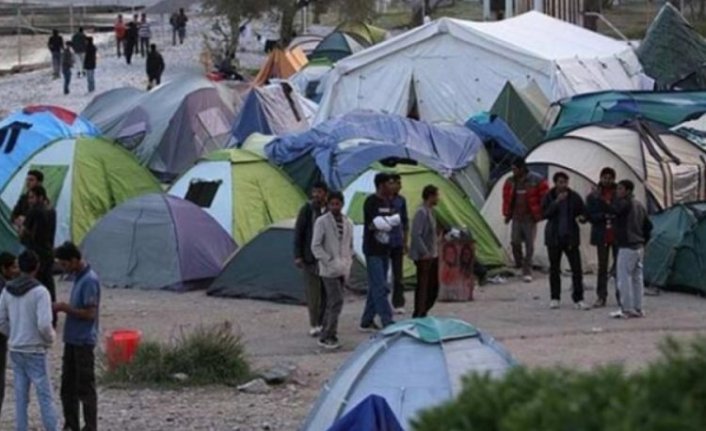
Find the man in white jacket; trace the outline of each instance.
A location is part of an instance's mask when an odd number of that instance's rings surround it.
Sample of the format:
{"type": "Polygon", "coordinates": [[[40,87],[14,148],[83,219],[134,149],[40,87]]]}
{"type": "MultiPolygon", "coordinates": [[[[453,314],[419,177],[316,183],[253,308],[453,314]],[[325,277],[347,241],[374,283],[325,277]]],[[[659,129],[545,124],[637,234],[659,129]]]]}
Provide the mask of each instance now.
{"type": "Polygon", "coordinates": [[[353,257],[353,225],[349,218],[342,213],[344,198],[340,192],[331,192],[328,197],[328,212],[316,220],[313,231],[311,250],[319,265],[319,272],[325,288],[325,307],[322,332],[320,336],[319,345],[327,349],[333,350],[340,347],[337,335],[338,320],[342,310],[344,285],[349,276],[353,257]]]}
{"type": "Polygon", "coordinates": [[[35,279],[40,266],[39,258],[33,251],[23,251],[18,258],[21,275],[8,283],[0,296],[0,332],[7,335],[11,360],[13,365],[16,406],[16,430],[28,430],[28,410],[30,385],[35,384],[43,424],[45,431],[57,431],[58,420],[53,400],[53,396],[47,361],[47,352],[54,340],[55,335],[52,323],[52,309],[49,291],[35,279]]]}

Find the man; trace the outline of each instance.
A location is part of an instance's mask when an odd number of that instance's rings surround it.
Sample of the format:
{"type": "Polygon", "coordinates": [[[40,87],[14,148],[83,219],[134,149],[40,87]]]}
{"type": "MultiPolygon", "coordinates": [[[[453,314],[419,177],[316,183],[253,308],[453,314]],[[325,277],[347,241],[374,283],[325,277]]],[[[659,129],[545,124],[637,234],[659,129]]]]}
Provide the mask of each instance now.
{"type": "Polygon", "coordinates": [[[183,45],[186,33],[186,26],[188,21],[188,17],[186,16],[183,8],[179,8],[179,13],[176,18],[176,23],[177,31],[179,39],[179,43],[183,45]]]}
{"type": "Polygon", "coordinates": [[[61,65],[61,53],[64,47],[64,42],[58,31],[59,30],[54,29],[48,41],[48,48],[50,51],[52,59],[53,77],[54,79],[58,79],[60,75],[61,65]]]}
{"type": "Polygon", "coordinates": [[[328,212],[317,219],[314,224],[312,243],[312,253],[318,262],[319,274],[322,279],[325,290],[325,309],[322,329],[319,341],[319,345],[326,349],[333,350],[340,347],[337,335],[338,320],[342,310],[343,302],[344,285],[349,276],[354,254],[353,247],[353,224],[342,212],[344,201],[343,193],[333,192],[328,195],[328,212]]]}
{"type": "Polygon", "coordinates": [[[72,69],[74,65],[74,55],[72,51],[72,42],[67,42],[64,50],[61,57],[61,65],[62,73],[64,80],[64,85],[63,89],[64,95],[68,95],[70,92],[70,86],[72,74],[72,69]]]}
{"type": "Polygon", "coordinates": [[[160,85],[161,81],[161,76],[165,68],[165,64],[162,55],[158,52],[155,44],[150,45],[150,51],[146,60],[146,71],[148,78],[148,91],[155,86],[160,85]]]}
{"type": "Polygon", "coordinates": [[[145,12],[141,16],[141,18],[138,29],[139,43],[139,51],[142,57],[146,57],[150,48],[151,28],[150,24],[147,20],[145,12]]]}
{"type": "Polygon", "coordinates": [[[16,430],[28,430],[28,411],[30,385],[35,384],[44,429],[54,431],[58,429],[57,416],[53,401],[51,381],[48,370],[47,352],[54,340],[54,331],[52,323],[51,299],[48,290],[35,279],[40,264],[37,254],[27,249],[18,258],[21,275],[7,283],[0,297],[0,332],[8,336],[8,342],[14,377],[16,430]]]}
{"type": "MultiPolygon", "coordinates": [[[[16,278],[20,275],[19,265],[15,256],[7,252],[0,252],[0,293],[3,291],[6,284],[16,278]]],[[[7,359],[7,338],[5,334],[0,333],[0,415],[1,415],[5,392],[5,379],[7,359]]]]}
{"type": "Polygon", "coordinates": [[[67,314],[64,329],[64,349],[61,384],[61,397],[65,421],[65,430],[76,431],[97,431],[97,398],[94,367],[95,363],[94,349],[98,340],[99,322],[99,310],[101,293],[99,279],[83,259],[80,251],[74,243],[66,242],[55,250],[56,259],[65,273],[73,274],[74,280],[69,303],[57,303],[54,308],[58,312],[67,314]],[[84,428],[80,428],[79,401],[83,410],[84,428]]]}
{"type": "Polygon", "coordinates": [[[413,318],[426,317],[436,300],[439,291],[438,258],[437,225],[433,210],[439,203],[439,192],[437,187],[432,185],[426,185],[423,190],[422,195],[423,203],[416,211],[412,222],[411,233],[411,243],[409,255],[414,262],[417,269],[417,286],[415,292],[415,304],[413,318]]]}
{"type": "Polygon", "coordinates": [[[522,268],[524,282],[532,282],[532,267],[534,248],[534,244],[536,237],[536,225],[542,217],[541,203],[548,189],[547,181],[537,174],[529,171],[523,159],[518,159],[513,162],[512,169],[513,175],[506,180],[503,189],[503,203],[502,210],[506,225],[512,222],[511,231],[511,242],[516,268],[522,268]],[[525,248],[523,257],[523,243],[525,248]]]}
{"type": "Polygon", "coordinates": [[[176,46],[177,37],[178,33],[178,20],[179,14],[175,11],[170,17],[169,22],[172,29],[172,40],[173,46],[176,46]]]}
{"type": "Polygon", "coordinates": [[[29,170],[25,180],[25,188],[26,192],[21,195],[12,211],[11,218],[13,224],[17,227],[21,227],[26,217],[29,210],[28,194],[30,190],[36,186],[42,186],[44,177],[43,173],[38,170],[29,170]]]}
{"type": "Polygon", "coordinates": [[[616,318],[629,318],[644,317],[642,303],[644,286],[643,275],[643,265],[644,247],[649,240],[653,226],[648,216],[644,205],[634,198],[634,184],[628,180],[623,180],[618,183],[616,191],[616,199],[613,205],[616,216],[616,240],[618,249],[617,268],[617,284],[620,295],[620,310],[610,314],[616,318]]]}
{"type": "Polygon", "coordinates": [[[325,213],[328,189],[324,182],[316,182],[312,187],[310,201],[303,205],[298,214],[295,225],[294,250],[294,261],[296,266],[301,269],[305,278],[306,288],[306,295],[310,325],[309,336],[320,336],[323,324],[324,307],[322,282],[318,274],[317,261],[312,250],[312,240],[315,221],[325,213]]]}
{"type": "MultiPolygon", "coordinates": [[[[601,169],[599,185],[586,197],[586,210],[588,220],[591,224],[591,245],[596,246],[598,261],[597,288],[597,297],[593,307],[597,308],[606,307],[608,291],[608,280],[609,268],[614,268],[617,252],[615,241],[614,211],[612,205],[615,199],[616,186],[615,182],[616,176],[615,171],[609,167],[601,169]],[[613,265],[609,266],[611,251],[613,258],[613,265]]],[[[619,304],[619,295],[616,288],[616,298],[619,304]]],[[[614,269],[610,269],[610,273],[614,273],[614,269]]]]}
{"type": "Polygon", "coordinates": [[[84,59],[86,51],[87,39],[83,28],[79,26],[78,32],[73,35],[72,40],[72,47],[74,51],[76,58],[78,66],[78,71],[77,76],[80,77],[85,74],[83,69],[84,65],[84,59]]]}
{"type": "Polygon", "coordinates": [[[545,245],[547,246],[550,263],[550,281],[551,297],[550,308],[554,309],[559,308],[561,292],[561,258],[564,253],[569,261],[572,274],[572,299],[577,309],[585,310],[589,308],[584,302],[583,277],[580,252],[580,233],[577,219],[583,220],[585,213],[584,203],[580,195],[569,188],[569,176],[563,172],[557,172],[553,178],[554,186],[543,199],[542,204],[543,217],[547,219],[545,230],[545,245]]]}
{"type": "Polygon", "coordinates": [[[122,14],[118,14],[116,22],[114,26],[114,30],[115,34],[117,51],[117,57],[120,58],[122,54],[122,50],[125,42],[126,31],[126,27],[123,18],[122,14]]]}
{"type": "Polygon", "coordinates": [[[127,26],[126,34],[125,39],[125,45],[124,47],[126,63],[129,65],[131,64],[132,57],[136,47],[137,47],[139,35],[138,30],[137,24],[135,21],[131,21],[127,26]]]}
{"type": "Polygon", "coordinates": [[[87,79],[87,84],[88,92],[91,93],[95,91],[95,71],[97,64],[97,50],[94,44],[92,37],[88,37],[87,42],[85,55],[84,62],[84,72],[87,79]]]}
{"type": "Polygon", "coordinates": [[[393,229],[390,233],[390,251],[393,281],[392,305],[396,314],[404,314],[405,299],[404,295],[403,272],[403,263],[407,248],[409,232],[409,226],[406,199],[399,194],[402,188],[401,176],[398,174],[392,174],[392,195],[391,202],[396,213],[400,215],[401,220],[401,224],[393,229]]]}
{"type": "Polygon", "coordinates": [[[368,281],[368,286],[366,302],[359,329],[363,332],[372,332],[379,329],[374,320],[376,315],[380,317],[381,324],[385,327],[393,323],[391,306],[388,299],[389,289],[387,282],[387,277],[390,264],[390,232],[397,226],[401,224],[400,216],[395,214],[394,208],[391,202],[393,182],[389,174],[380,172],[376,175],[374,181],[377,192],[367,197],[364,203],[364,225],[363,248],[366,262],[368,281]]]}

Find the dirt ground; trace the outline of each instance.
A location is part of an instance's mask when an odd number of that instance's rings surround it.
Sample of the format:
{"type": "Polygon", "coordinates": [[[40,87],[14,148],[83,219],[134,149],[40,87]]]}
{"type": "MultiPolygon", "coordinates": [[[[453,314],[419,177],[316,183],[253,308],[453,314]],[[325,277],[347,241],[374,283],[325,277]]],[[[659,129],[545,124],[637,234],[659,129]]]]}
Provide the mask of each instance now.
{"type": "MultiPolygon", "coordinates": [[[[241,331],[254,367],[261,368],[283,363],[297,366],[295,382],[275,389],[270,394],[254,395],[238,393],[235,388],[221,386],[179,390],[142,390],[99,389],[99,415],[101,430],[211,430],[215,431],[278,430],[295,430],[301,424],[324,382],[366,336],[356,330],[364,299],[353,296],[347,298],[341,322],[340,335],[344,349],[335,353],[322,352],[307,334],[305,307],[254,301],[212,298],[199,291],[183,294],[126,290],[104,289],[100,324],[104,335],[117,328],[138,328],[148,339],[167,339],[182,328],[230,320],[241,331]]],[[[499,339],[522,364],[543,367],[557,365],[585,369],[609,363],[619,363],[635,371],[658,355],[658,343],[669,335],[686,339],[697,334],[706,335],[705,300],[694,296],[671,293],[646,298],[646,318],[626,321],[612,320],[607,315],[612,308],[578,311],[571,307],[568,289],[569,279],[563,279],[565,287],[563,308],[555,311],[548,309],[548,288],[546,278],[541,277],[532,284],[524,284],[512,280],[504,285],[493,285],[478,289],[475,303],[438,303],[434,310],[434,315],[457,317],[469,322],[499,339]]],[[[8,387],[0,425],[1,430],[12,429],[14,418],[14,401],[11,371],[8,370],[8,387]]],[[[51,354],[51,367],[58,401],[58,385],[61,345],[56,344],[51,354]]],[[[39,429],[39,415],[34,397],[29,411],[34,429],[39,429]]],[[[60,298],[67,297],[69,285],[61,283],[60,298]]],[[[587,290],[587,301],[593,302],[595,291],[587,290]]],[[[590,276],[586,284],[595,282],[590,276]]]]}

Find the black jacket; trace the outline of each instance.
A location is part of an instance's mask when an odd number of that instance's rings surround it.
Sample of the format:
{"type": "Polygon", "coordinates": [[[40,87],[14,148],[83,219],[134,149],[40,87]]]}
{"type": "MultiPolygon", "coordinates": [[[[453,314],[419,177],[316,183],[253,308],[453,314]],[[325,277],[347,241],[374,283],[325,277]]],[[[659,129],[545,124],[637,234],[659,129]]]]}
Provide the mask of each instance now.
{"type": "Polygon", "coordinates": [[[313,233],[314,223],[323,213],[320,211],[317,212],[311,202],[307,202],[299,211],[296,221],[294,235],[294,255],[295,259],[302,259],[307,265],[315,264],[317,261],[313,254],[311,247],[313,233]]]}
{"type": "Polygon", "coordinates": [[[146,63],[146,72],[149,77],[156,77],[161,76],[164,70],[165,66],[163,58],[159,52],[155,51],[150,51],[147,56],[146,63]]]}
{"type": "Polygon", "coordinates": [[[95,45],[88,45],[86,48],[84,62],[84,66],[83,64],[85,70],[95,70],[97,61],[96,62],[97,50],[95,45]]]}
{"type": "Polygon", "coordinates": [[[59,52],[63,49],[64,45],[64,43],[63,38],[59,35],[55,35],[57,36],[52,35],[49,39],[48,43],[48,47],[51,52],[56,53],[54,52],[59,52]]]}
{"type": "MultiPolygon", "coordinates": [[[[606,202],[602,195],[604,189],[600,186],[586,197],[586,213],[588,220],[591,224],[590,244],[596,246],[605,244],[606,222],[609,218],[615,218],[615,211],[611,203],[606,202]]],[[[612,192],[615,193],[615,185],[612,192]]],[[[613,199],[615,200],[615,194],[613,199]]]]}
{"type": "Polygon", "coordinates": [[[135,22],[130,22],[127,26],[125,38],[127,44],[133,47],[138,43],[139,37],[138,28],[135,22]]]}
{"type": "Polygon", "coordinates": [[[653,226],[648,216],[647,211],[642,203],[632,197],[622,199],[616,199],[613,205],[614,210],[616,214],[616,242],[618,247],[638,249],[646,245],[650,239],[653,226]]]}
{"type": "Polygon", "coordinates": [[[40,259],[44,260],[51,257],[53,253],[54,240],[56,231],[56,213],[54,209],[50,207],[41,205],[30,208],[24,222],[24,233],[21,239],[22,244],[39,255],[40,259]]]}
{"type": "Polygon", "coordinates": [[[545,196],[542,202],[542,212],[543,216],[547,221],[545,229],[545,245],[549,247],[560,246],[566,246],[577,247],[580,243],[580,230],[576,219],[580,217],[585,217],[585,208],[583,200],[579,194],[569,188],[568,195],[564,203],[557,202],[557,191],[553,187],[545,196]],[[562,217],[567,217],[566,222],[567,229],[566,233],[563,237],[560,232],[562,217]],[[567,205],[566,212],[562,211],[562,205],[567,205]]]}

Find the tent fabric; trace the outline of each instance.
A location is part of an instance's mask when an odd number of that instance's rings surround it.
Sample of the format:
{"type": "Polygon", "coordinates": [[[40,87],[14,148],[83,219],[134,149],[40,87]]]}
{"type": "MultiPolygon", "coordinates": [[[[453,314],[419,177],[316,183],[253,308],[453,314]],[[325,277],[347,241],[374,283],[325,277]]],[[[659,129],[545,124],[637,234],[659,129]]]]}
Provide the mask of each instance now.
{"type": "Polygon", "coordinates": [[[16,254],[22,249],[15,228],[10,223],[10,213],[11,211],[0,198],[0,252],[4,251],[16,254]]]}
{"type": "Polygon", "coordinates": [[[190,290],[204,285],[204,281],[215,278],[220,272],[223,262],[237,249],[234,241],[216,221],[196,205],[172,196],[155,193],[141,196],[125,202],[104,216],[86,236],[81,246],[85,256],[99,275],[103,283],[110,286],[146,289],[163,289],[179,291],[190,290]]]}
{"type": "Polygon", "coordinates": [[[629,45],[533,11],[516,17],[497,22],[474,22],[443,18],[412,30],[339,61],[330,74],[316,121],[320,123],[356,109],[369,109],[405,116],[414,110],[422,120],[430,122],[464,124],[470,114],[489,109],[505,84],[510,81],[520,86],[536,81],[543,92],[553,100],[585,92],[613,89],[636,90],[646,86],[640,64],[629,45]]]}
{"type": "MultiPolygon", "coordinates": [[[[461,338],[446,339],[436,342],[426,342],[410,335],[408,331],[396,331],[388,334],[381,332],[359,346],[324,386],[314,407],[309,414],[303,427],[303,431],[315,431],[327,429],[371,394],[375,394],[385,399],[404,429],[411,429],[411,421],[421,411],[448,401],[460,393],[462,377],[470,372],[487,373],[492,377],[499,377],[516,363],[505,350],[490,337],[481,332],[461,338]],[[410,376],[414,376],[414,384],[410,386],[410,376]]],[[[439,321],[442,327],[444,318],[430,318],[439,321]]],[[[417,325],[414,321],[404,325],[417,325]]]]}
{"type": "Polygon", "coordinates": [[[314,102],[319,103],[323,95],[323,87],[327,74],[333,69],[333,64],[327,59],[314,59],[297,73],[292,76],[289,80],[298,92],[314,102]]]}
{"type": "Polygon", "coordinates": [[[507,124],[500,117],[486,113],[482,113],[470,118],[466,123],[466,127],[471,130],[480,137],[483,141],[491,161],[490,181],[492,181],[496,179],[506,171],[510,169],[513,161],[519,158],[523,158],[527,152],[527,149],[517,137],[507,124]]]}
{"type": "Polygon", "coordinates": [[[706,60],[706,41],[699,33],[682,15],[673,5],[667,2],[658,13],[636,51],[638,57],[648,75],[653,78],[658,89],[670,90],[674,87],[685,89],[706,89],[706,71],[704,67],[706,60]]]}
{"type": "Polygon", "coordinates": [[[644,275],[646,283],[667,290],[685,291],[706,294],[706,203],[702,202],[677,205],[667,210],[651,216],[653,224],[652,238],[645,250],[644,275]]]}
{"type": "MultiPolygon", "coordinates": [[[[360,176],[343,190],[345,200],[344,211],[356,223],[354,227],[354,247],[360,259],[364,259],[362,248],[363,229],[362,202],[365,197],[375,192],[374,178],[377,173],[382,171],[398,173],[401,177],[403,187],[401,193],[406,199],[410,218],[422,202],[422,190],[427,184],[432,184],[438,187],[442,198],[439,204],[435,209],[435,213],[440,223],[449,228],[455,227],[469,229],[476,242],[476,257],[479,262],[488,266],[500,266],[505,263],[500,244],[485,220],[481,215],[479,211],[458,186],[428,168],[421,166],[398,165],[394,168],[387,168],[377,164],[360,176]]],[[[405,276],[409,277],[414,275],[415,267],[410,261],[406,261],[405,268],[405,276]]]]}
{"type": "Polygon", "coordinates": [[[478,336],[479,332],[476,328],[466,322],[456,319],[440,319],[429,317],[408,320],[388,326],[381,331],[385,335],[393,335],[397,333],[402,332],[421,341],[428,343],[436,343],[456,339],[478,336]]]}
{"type": "Polygon", "coordinates": [[[101,134],[96,126],[84,117],[60,107],[48,105],[32,105],[10,114],[0,121],[0,188],[2,188],[16,171],[30,157],[57,139],[81,136],[97,136],[101,134]]]}
{"type": "Polygon", "coordinates": [[[498,117],[505,121],[525,147],[532,148],[544,139],[544,121],[551,104],[536,83],[532,82],[524,88],[518,88],[508,81],[505,85],[490,109],[490,114],[498,117]]]}
{"type": "Polygon", "coordinates": [[[334,31],[323,39],[311,55],[311,59],[325,59],[333,63],[335,63],[353,54],[362,51],[371,44],[358,39],[342,31],[334,31]]]}
{"type": "Polygon", "coordinates": [[[359,21],[347,21],[340,24],[336,27],[336,31],[343,32],[353,36],[357,39],[365,42],[371,46],[382,42],[388,38],[389,34],[387,30],[359,21]]]}
{"type": "Polygon", "coordinates": [[[83,112],[88,118],[94,120],[105,136],[110,137],[135,154],[139,161],[163,180],[170,181],[190,167],[200,157],[212,151],[223,148],[230,141],[230,131],[234,118],[234,107],[239,98],[223,85],[209,80],[200,75],[179,75],[152,90],[138,95],[131,90],[116,90],[97,96],[83,112]]]}
{"type": "Polygon", "coordinates": [[[307,198],[284,173],[256,154],[244,150],[233,149],[216,151],[195,165],[174,183],[170,189],[169,194],[188,200],[194,199],[234,238],[237,244],[243,244],[254,237],[261,230],[274,223],[295,217],[307,198]],[[204,204],[196,195],[200,184],[212,189],[204,204]]]}
{"type": "Polygon", "coordinates": [[[706,91],[665,91],[661,92],[623,91],[609,91],[575,96],[569,99],[559,101],[554,104],[553,109],[558,111],[554,124],[547,133],[546,138],[550,139],[558,137],[575,128],[597,123],[618,125],[631,120],[640,119],[646,120],[668,128],[698,117],[706,112],[706,91]]]}
{"type": "Polygon", "coordinates": [[[267,84],[270,79],[286,79],[292,76],[308,63],[308,58],[300,46],[295,48],[286,50],[278,49],[271,51],[265,63],[261,68],[258,74],[253,80],[253,84],[259,86],[267,84]]]}
{"type": "Polygon", "coordinates": [[[377,431],[403,431],[402,427],[384,398],[374,394],[372,394],[362,401],[353,409],[334,423],[327,431],[356,431],[360,430],[377,431]]]}
{"type": "Polygon", "coordinates": [[[65,175],[50,175],[45,178],[46,189],[59,189],[58,196],[53,203],[57,216],[57,231],[54,244],[58,245],[68,240],[79,243],[95,223],[104,215],[117,205],[131,198],[148,193],[161,191],[160,185],[148,171],[139,165],[132,155],[118,145],[100,138],[86,137],[60,139],[53,142],[32,156],[14,175],[0,192],[0,198],[8,208],[14,206],[23,191],[27,172],[33,167],[57,167],[65,175]],[[50,181],[61,181],[57,184],[51,184],[50,181]]]}
{"type": "Polygon", "coordinates": [[[681,123],[673,127],[671,130],[677,134],[695,143],[705,149],[706,149],[706,114],[695,119],[681,123]]]}
{"type": "Polygon", "coordinates": [[[297,48],[301,49],[304,54],[308,57],[313,52],[323,39],[323,37],[319,35],[314,35],[306,34],[295,37],[290,43],[288,47],[290,51],[297,48]]]}

